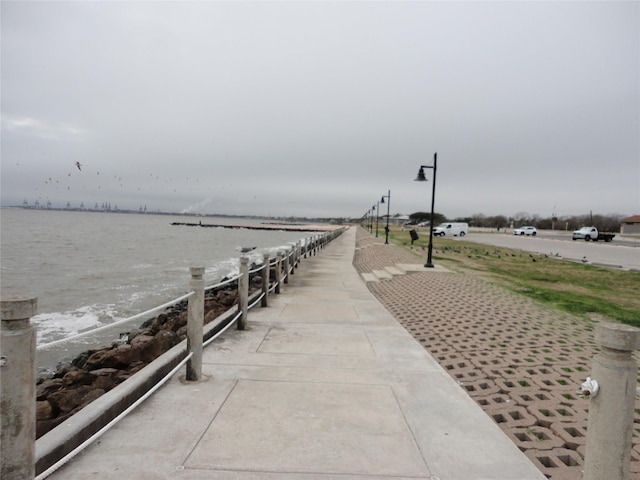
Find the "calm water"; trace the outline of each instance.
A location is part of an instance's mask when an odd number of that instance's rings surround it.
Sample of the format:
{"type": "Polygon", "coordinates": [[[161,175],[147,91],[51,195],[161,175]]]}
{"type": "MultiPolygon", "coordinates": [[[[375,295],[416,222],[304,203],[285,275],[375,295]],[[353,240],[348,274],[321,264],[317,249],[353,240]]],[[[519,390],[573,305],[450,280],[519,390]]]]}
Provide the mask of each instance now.
{"type": "Polygon", "coordinates": [[[238,272],[238,246],[257,246],[250,256],[261,262],[263,252],[272,252],[277,248],[311,236],[309,232],[294,232],[172,226],[173,221],[218,224],[256,224],[260,222],[247,219],[207,218],[178,216],[30,210],[18,209],[1,209],[0,214],[0,284],[2,296],[13,295],[34,296],[38,298],[38,313],[32,320],[38,331],[38,344],[43,344],[128,317],[169,301],[188,292],[189,266],[205,266],[207,284],[213,284],[223,277],[238,272]]]}

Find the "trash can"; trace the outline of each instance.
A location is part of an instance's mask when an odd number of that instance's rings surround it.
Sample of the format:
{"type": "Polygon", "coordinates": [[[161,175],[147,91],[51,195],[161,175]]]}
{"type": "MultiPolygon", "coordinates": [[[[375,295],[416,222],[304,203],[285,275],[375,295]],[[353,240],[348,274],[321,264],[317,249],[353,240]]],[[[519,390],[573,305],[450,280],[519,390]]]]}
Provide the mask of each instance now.
{"type": "Polygon", "coordinates": [[[417,231],[415,229],[411,229],[413,230],[410,230],[411,243],[413,244],[413,242],[418,240],[419,238],[417,231]]]}

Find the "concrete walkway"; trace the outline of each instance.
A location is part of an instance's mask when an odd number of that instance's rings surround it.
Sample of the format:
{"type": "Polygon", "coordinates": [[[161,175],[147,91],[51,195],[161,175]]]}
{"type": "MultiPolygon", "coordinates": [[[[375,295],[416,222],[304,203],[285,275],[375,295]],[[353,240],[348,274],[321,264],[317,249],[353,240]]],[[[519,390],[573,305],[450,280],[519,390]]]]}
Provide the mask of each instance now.
{"type": "Polygon", "coordinates": [[[544,480],[544,476],[469,396],[373,296],[353,266],[356,228],[350,228],[316,256],[303,260],[280,295],[270,297],[270,307],[251,310],[246,331],[230,330],[205,350],[203,370],[207,378],[197,383],[186,382],[178,375],[92,445],[48,478],[60,479],[273,479],[360,479],[499,480],[544,480]]]}

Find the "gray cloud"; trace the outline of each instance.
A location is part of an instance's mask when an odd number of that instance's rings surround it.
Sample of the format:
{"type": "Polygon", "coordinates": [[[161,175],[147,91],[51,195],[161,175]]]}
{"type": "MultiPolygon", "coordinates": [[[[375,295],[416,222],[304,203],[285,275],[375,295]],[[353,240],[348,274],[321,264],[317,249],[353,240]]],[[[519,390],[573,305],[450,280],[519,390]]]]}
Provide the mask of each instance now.
{"type": "Polygon", "coordinates": [[[560,215],[589,212],[632,214],[640,212],[640,46],[639,3],[635,2],[10,2],[2,2],[2,205],[46,200],[60,206],[109,202],[123,208],[241,214],[360,216],[391,188],[393,213],[429,209],[430,187],[412,181],[420,164],[431,164],[434,152],[438,152],[436,210],[452,217],[477,213],[510,215],[522,211],[547,215],[555,208],[560,215]]]}

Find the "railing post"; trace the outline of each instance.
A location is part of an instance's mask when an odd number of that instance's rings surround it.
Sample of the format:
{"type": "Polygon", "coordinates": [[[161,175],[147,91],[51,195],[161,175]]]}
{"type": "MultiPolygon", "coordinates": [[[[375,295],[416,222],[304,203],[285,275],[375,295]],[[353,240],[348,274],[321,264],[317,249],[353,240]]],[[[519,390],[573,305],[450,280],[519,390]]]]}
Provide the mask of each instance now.
{"type": "Polygon", "coordinates": [[[203,276],[205,271],[205,267],[190,267],[191,277],[189,284],[190,290],[194,291],[193,295],[189,297],[188,302],[187,333],[187,351],[193,354],[186,364],[186,380],[192,381],[196,381],[200,380],[202,373],[203,335],[204,311],[204,281],[203,276]]]}
{"type": "Polygon", "coordinates": [[[269,286],[270,268],[270,257],[268,253],[264,253],[263,256],[262,282],[262,291],[263,295],[261,303],[261,307],[267,307],[268,305],[269,286]]]}
{"type": "Polygon", "coordinates": [[[238,281],[239,311],[242,313],[238,321],[237,326],[237,330],[245,330],[247,321],[248,307],[249,272],[248,265],[249,260],[248,257],[240,257],[240,276],[238,281]]]}
{"type": "Polygon", "coordinates": [[[587,430],[587,439],[583,480],[598,480],[605,479],[628,480],[630,472],[630,460],[637,379],[637,363],[632,357],[632,352],[640,347],[640,329],[622,324],[602,323],[596,326],[595,339],[602,351],[593,359],[591,378],[598,383],[598,391],[589,397],[589,412],[587,430]]]}
{"type": "Polygon", "coordinates": [[[30,318],[36,314],[37,299],[26,297],[6,297],[1,299],[0,380],[1,394],[0,477],[4,480],[14,480],[33,479],[35,475],[35,459],[36,413],[35,374],[36,334],[30,323],[30,318]]]}
{"type": "Polygon", "coordinates": [[[295,247],[296,251],[296,262],[295,267],[298,268],[302,256],[301,251],[301,242],[299,239],[296,243],[295,247]]]}
{"type": "Polygon", "coordinates": [[[284,255],[284,275],[285,275],[284,279],[284,283],[288,285],[289,277],[289,267],[290,261],[289,263],[290,255],[290,250],[287,248],[284,255]]]}
{"type": "Polygon", "coordinates": [[[276,255],[275,276],[275,294],[280,294],[280,290],[282,274],[282,254],[279,250],[276,255]]]}
{"type": "Polygon", "coordinates": [[[290,250],[291,264],[291,275],[295,274],[295,270],[297,267],[297,244],[291,244],[290,250]]]}

